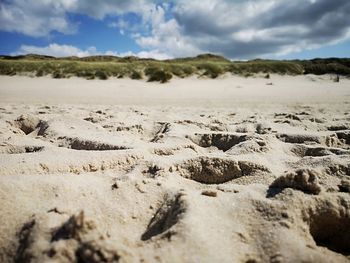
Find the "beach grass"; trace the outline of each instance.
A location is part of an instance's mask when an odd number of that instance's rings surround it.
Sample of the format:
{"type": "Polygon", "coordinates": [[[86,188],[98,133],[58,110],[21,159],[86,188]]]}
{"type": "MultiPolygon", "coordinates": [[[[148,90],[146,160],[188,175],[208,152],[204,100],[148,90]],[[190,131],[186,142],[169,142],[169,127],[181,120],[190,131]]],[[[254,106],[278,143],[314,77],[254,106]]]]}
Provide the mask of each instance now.
{"type": "Polygon", "coordinates": [[[223,57],[210,54],[206,54],[191,58],[183,58],[168,60],[141,59],[134,57],[94,56],[82,58],[74,57],[59,58],[36,55],[29,55],[12,57],[10,56],[0,56],[0,75],[26,75],[39,77],[44,76],[51,76],[54,78],[60,78],[81,77],[87,79],[96,79],[105,80],[111,77],[138,79],[147,79],[147,81],[157,81],[163,83],[170,81],[173,76],[184,78],[195,75],[211,78],[216,78],[226,73],[248,77],[261,73],[265,76],[272,74],[292,75],[311,74],[319,75],[326,74],[334,74],[346,76],[350,76],[350,59],[333,58],[325,59],[280,61],[278,60],[263,60],[259,59],[247,61],[231,61],[223,57]]]}

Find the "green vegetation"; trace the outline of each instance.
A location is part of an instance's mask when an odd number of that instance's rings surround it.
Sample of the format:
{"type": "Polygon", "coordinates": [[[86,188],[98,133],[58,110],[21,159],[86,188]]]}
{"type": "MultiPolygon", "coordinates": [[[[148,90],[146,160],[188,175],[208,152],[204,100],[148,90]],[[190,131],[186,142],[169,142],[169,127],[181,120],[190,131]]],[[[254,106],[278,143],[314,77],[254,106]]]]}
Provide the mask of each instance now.
{"type": "Polygon", "coordinates": [[[74,57],[58,58],[46,56],[34,55],[18,56],[14,57],[8,56],[0,56],[0,75],[28,75],[40,77],[50,75],[54,78],[69,78],[74,76],[89,79],[99,79],[103,80],[113,77],[121,78],[128,77],[132,79],[141,79],[145,77],[150,81],[157,81],[163,83],[167,82],[174,76],[184,78],[193,75],[203,76],[211,78],[216,78],[225,73],[235,74],[247,77],[260,73],[266,78],[270,78],[270,74],[286,74],[290,75],[311,74],[321,75],[324,74],[333,74],[345,76],[350,76],[350,59],[346,58],[338,58],[284,61],[268,60],[234,61],[230,61],[223,57],[210,54],[204,54],[193,58],[182,58],[162,61],[158,61],[153,59],[142,59],[134,57],[94,56],[82,58],[74,57]]]}
{"type": "Polygon", "coordinates": [[[225,65],[214,63],[207,62],[205,63],[198,64],[196,68],[200,71],[203,71],[203,75],[207,76],[211,78],[216,78],[220,75],[224,73],[224,71],[225,65]]]}
{"type": "Polygon", "coordinates": [[[130,76],[131,79],[138,79],[136,80],[142,79],[142,73],[138,71],[134,70],[134,72],[133,70],[130,76]]]}
{"type": "Polygon", "coordinates": [[[167,82],[172,78],[172,74],[166,69],[159,66],[151,66],[146,68],[145,69],[145,75],[148,76],[148,81],[150,82],[154,81],[158,81],[162,83],[166,83],[167,82]]]}

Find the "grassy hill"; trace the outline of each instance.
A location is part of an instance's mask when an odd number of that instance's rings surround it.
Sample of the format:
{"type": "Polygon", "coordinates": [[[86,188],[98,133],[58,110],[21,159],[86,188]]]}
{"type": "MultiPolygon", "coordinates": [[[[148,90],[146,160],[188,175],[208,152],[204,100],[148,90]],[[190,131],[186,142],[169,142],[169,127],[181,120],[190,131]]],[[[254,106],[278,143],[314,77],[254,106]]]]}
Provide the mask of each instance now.
{"type": "Polygon", "coordinates": [[[264,73],[268,78],[270,73],[294,75],[307,74],[314,74],[318,75],[327,74],[334,74],[350,76],[350,59],[346,58],[336,58],[305,60],[280,61],[276,60],[264,60],[258,59],[244,62],[238,61],[231,61],[221,56],[210,54],[203,54],[196,57],[186,58],[180,58],[161,61],[153,59],[143,59],[131,56],[127,57],[103,56],[93,56],[81,58],[75,57],[55,58],[55,57],[31,54],[20,56],[0,56],[0,75],[20,75],[43,76],[50,75],[54,78],[68,78],[73,76],[82,77],[88,79],[107,79],[110,77],[138,79],[146,79],[149,81],[158,81],[163,83],[169,81],[174,75],[183,78],[194,75],[206,76],[210,78],[215,78],[227,72],[240,75],[247,77],[257,73],[264,73]]]}

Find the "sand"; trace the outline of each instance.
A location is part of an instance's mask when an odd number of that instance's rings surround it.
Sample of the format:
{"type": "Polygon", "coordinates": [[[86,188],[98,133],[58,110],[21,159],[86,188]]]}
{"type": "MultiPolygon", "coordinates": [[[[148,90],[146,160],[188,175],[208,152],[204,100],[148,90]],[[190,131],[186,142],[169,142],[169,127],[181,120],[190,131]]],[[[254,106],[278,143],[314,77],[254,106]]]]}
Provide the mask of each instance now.
{"type": "Polygon", "coordinates": [[[225,76],[215,80],[193,78],[172,80],[169,84],[150,83],[126,79],[99,80],[35,78],[0,76],[0,262],[248,262],[350,262],[350,80],[342,79],[339,84],[332,81],[332,76],[282,76],[272,75],[270,79],[225,76]]]}

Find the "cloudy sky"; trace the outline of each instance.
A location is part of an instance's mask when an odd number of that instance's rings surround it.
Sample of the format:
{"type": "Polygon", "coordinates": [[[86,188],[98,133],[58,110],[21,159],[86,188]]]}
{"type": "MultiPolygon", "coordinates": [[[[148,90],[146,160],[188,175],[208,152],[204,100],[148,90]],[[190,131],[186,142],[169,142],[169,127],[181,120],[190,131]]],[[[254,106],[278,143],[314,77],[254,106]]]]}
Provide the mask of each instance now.
{"type": "Polygon", "coordinates": [[[232,59],[270,58],[280,59],[324,57],[336,56],[341,57],[350,57],[350,0],[180,0],[176,1],[124,0],[0,0],[0,54],[9,54],[13,55],[31,53],[59,56],[83,56],[101,54],[125,56],[132,55],[162,59],[177,57],[192,56],[207,52],[220,54],[232,59]]]}

